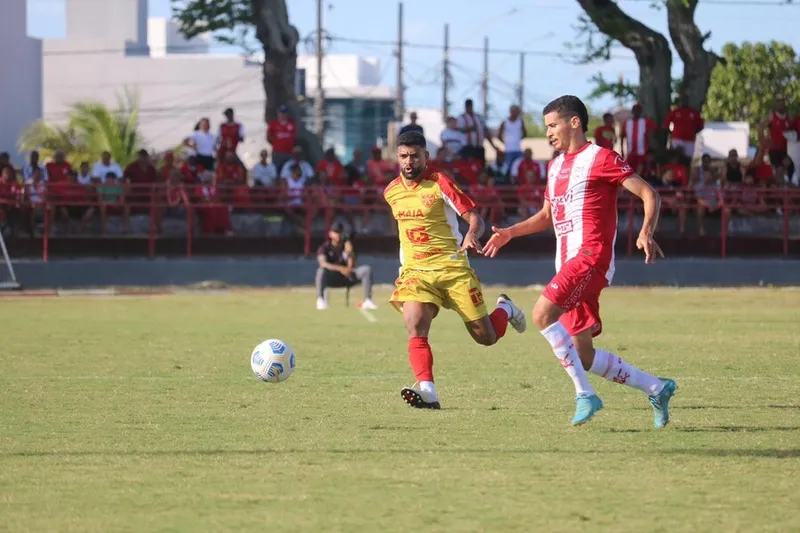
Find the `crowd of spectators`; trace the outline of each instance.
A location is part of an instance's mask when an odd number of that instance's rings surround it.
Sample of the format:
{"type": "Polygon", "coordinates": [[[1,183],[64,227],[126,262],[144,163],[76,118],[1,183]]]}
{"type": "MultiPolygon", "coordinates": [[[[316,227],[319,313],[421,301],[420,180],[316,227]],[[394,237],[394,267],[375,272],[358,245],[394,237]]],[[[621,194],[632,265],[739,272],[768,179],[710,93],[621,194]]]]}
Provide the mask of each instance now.
{"type": "MultiPolygon", "coordinates": [[[[131,214],[150,213],[152,229],[160,233],[163,217],[186,217],[186,205],[192,203],[204,234],[232,234],[231,214],[236,210],[280,214],[292,232],[305,232],[309,219],[321,214],[329,224],[336,215],[346,218],[353,229],[370,233],[372,215],[378,206],[382,189],[398,174],[398,166],[377,147],[369,148],[369,158],[357,149],[349,162],[343,163],[331,148],[315,166],[309,162],[297,142],[298,129],[286,106],[279,107],[277,119],[268,123],[267,141],[272,150],[262,149],[258,163],[246,170],[236,150],[245,137],[245,127],[235,119],[234,110],[228,109],[215,133],[209,118],[202,118],[183,143],[188,155],[179,157],[169,151],[155,159],[145,150],[140,151],[137,159],[123,168],[105,151],[96,162],[82,161],[75,170],[59,151],[44,165],[36,151],[30,153],[28,163],[18,170],[10,164],[8,153],[0,153],[0,224],[13,231],[37,235],[44,222],[63,221],[70,232],[85,233],[98,218],[101,233],[106,234],[109,216],[121,216],[123,232],[129,232],[131,214]]],[[[633,105],[630,118],[617,125],[613,114],[607,113],[593,134],[595,144],[619,150],[636,171],[662,192],[666,212],[676,215],[679,233],[685,233],[688,212],[696,213],[698,233],[705,234],[705,215],[727,209],[726,214],[747,215],[780,211],[781,207],[758,193],[757,188],[797,187],[799,180],[787,151],[787,138],[800,133],[800,118],[789,118],[784,101],[777,101],[773,112],[761,123],[761,142],[754,157],[745,163],[733,149],[725,160],[713,162],[707,154],[699,158],[699,164],[692,164],[695,136],[705,127],[701,113],[684,102],[672,109],[663,125],[644,117],[641,105],[633,105]],[[668,132],[670,149],[664,153],[651,153],[650,138],[662,128],[668,132]],[[735,213],[722,205],[723,193],[736,200],[735,213]]],[[[462,115],[447,118],[436,153],[431,155],[430,168],[448,174],[474,197],[484,217],[496,225],[509,216],[528,216],[541,208],[548,161],[534,159],[532,150],[522,148],[528,135],[520,108],[511,105],[508,116],[493,130],[474,109],[471,99],[466,101],[462,115]],[[494,159],[488,162],[484,148],[486,143],[496,150],[494,159]]],[[[414,112],[400,131],[423,131],[414,112]]]]}

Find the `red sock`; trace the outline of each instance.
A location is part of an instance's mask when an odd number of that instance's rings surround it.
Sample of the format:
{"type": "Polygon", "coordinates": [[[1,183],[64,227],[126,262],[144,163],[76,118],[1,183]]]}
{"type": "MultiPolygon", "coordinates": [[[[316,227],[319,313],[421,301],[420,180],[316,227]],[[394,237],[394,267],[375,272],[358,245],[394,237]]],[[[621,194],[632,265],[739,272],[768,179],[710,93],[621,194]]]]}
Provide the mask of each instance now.
{"type": "Polygon", "coordinates": [[[411,337],[408,344],[409,361],[412,368],[418,381],[429,381],[433,382],[433,355],[427,337],[411,337]]]}
{"type": "Polygon", "coordinates": [[[495,331],[496,337],[498,340],[503,337],[506,331],[508,323],[508,315],[505,310],[500,308],[496,308],[490,315],[490,319],[495,331]]]}

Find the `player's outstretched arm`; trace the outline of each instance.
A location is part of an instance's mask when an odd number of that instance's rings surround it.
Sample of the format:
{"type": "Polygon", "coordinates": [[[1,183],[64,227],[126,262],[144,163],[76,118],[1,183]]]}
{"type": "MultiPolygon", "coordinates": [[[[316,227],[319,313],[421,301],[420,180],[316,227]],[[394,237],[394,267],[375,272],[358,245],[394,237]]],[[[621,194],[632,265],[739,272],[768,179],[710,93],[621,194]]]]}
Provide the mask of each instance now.
{"type": "Polygon", "coordinates": [[[508,228],[504,228],[492,227],[493,234],[483,249],[483,254],[488,257],[495,257],[500,249],[504,246],[513,238],[541,232],[552,226],[552,214],[550,202],[545,198],[542,209],[531,217],[508,228]]]}
{"type": "Polygon", "coordinates": [[[649,264],[655,263],[657,254],[664,258],[663,251],[653,238],[657,225],[660,211],[661,201],[659,194],[645,181],[639,176],[634,174],[626,179],[622,184],[625,189],[642,199],[644,206],[644,219],[642,228],[636,242],[637,248],[644,251],[645,255],[645,262],[649,264]]]}
{"type": "Polygon", "coordinates": [[[477,209],[473,208],[461,215],[462,218],[469,223],[469,228],[458,251],[462,252],[468,249],[474,249],[478,254],[482,253],[482,248],[479,242],[479,240],[485,231],[485,225],[482,217],[478,214],[477,209]]]}

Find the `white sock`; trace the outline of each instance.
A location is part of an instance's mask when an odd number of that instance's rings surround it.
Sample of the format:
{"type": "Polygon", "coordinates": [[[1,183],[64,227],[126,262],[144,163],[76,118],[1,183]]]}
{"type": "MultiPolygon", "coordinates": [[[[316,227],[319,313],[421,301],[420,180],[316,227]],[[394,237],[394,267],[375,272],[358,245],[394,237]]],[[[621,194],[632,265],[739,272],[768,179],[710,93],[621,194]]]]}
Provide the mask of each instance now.
{"type": "Polygon", "coordinates": [[[593,363],[590,371],[601,376],[607,380],[626,385],[640,390],[649,395],[654,395],[660,393],[664,385],[660,379],[637,368],[631,365],[619,356],[601,349],[596,349],[593,363]]]}
{"type": "Polygon", "coordinates": [[[556,356],[574,383],[576,394],[596,394],[589,381],[571,337],[564,327],[559,321],[553,324],[540,332],[549,342],[556,356]]]}
{"type": "Polygon", "coordinates": [[[420,381],[420,389],[425,392],[430,393],[433,397],[435,402],[438,398],[435,387],[434,382],[430,381],[420,381]]]}
{"type": "Polygon", "coordinates": [[[510,305],[504,302],[502,302],[497,304],[496,308],[501,309],[506,312],[507,315],[509,319],[511,318],[513,313],[512,309],[510,305]]]}

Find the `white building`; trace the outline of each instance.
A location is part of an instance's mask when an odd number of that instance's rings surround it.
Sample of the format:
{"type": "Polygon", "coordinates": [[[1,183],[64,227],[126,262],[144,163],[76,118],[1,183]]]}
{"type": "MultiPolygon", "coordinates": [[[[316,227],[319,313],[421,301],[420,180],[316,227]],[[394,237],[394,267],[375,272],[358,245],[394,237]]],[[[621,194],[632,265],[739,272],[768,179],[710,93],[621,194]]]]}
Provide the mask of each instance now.
{"type": "Polygon", "coordinates": [[[16,164],[22,164],[22,158],[16,154],[19,135],[27,125],[41,118],[42,114],[42,41],[27,36],[27,0],[2,0],[0,20],[0,72],[13,75],[0,75],[0,152],[9,152],[16,164]]]}
{"type": "MultiPolygon", "coordinates": [[[[111,2],[88,2],[84,0],[66,0],[67,38],[44,41],[43,76],[44,120],[56,123],[64,120],[71,105],[77,101],[98,100],[113,105],[126,89],[136,91],[140,99],[141,129],[149,149],[162,150],[177,146],[192,131],[199,118],[208,117],[215,129],[223,118],[222,111],[231,106],[246,129],[247,137],[238,154],[250,163],[266,145],[261,63],[258,57],[249,59],[235,55],[210,55],[208,38],[185,40],[178,32],[175,23],[162,19],[148,19],[147,0],[115,0],[111,2]],[[98,5],[103,5],[107,13],[97,13],[98,5]],[[104,24],[91,23],[103,19],[104,24]]],[[[377,124],[381,136],[385,136],[393,95],[391,88],[380,86],[380,67],[378,59],[331,55],[325,58],[323,72],[328,130],[327,140],[345,157],[359,144],[354,139],[362,139],[377,124]]],[[[317,77],[315,57],[298,56],[298,69],[306,68],[306,85],[312,98],[317,77]]]]}

